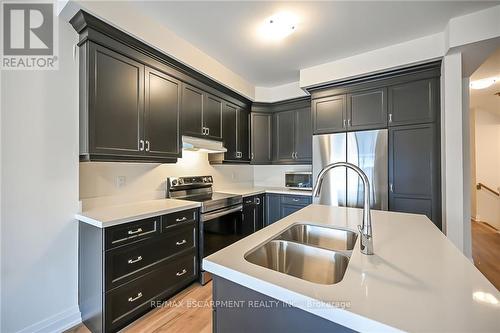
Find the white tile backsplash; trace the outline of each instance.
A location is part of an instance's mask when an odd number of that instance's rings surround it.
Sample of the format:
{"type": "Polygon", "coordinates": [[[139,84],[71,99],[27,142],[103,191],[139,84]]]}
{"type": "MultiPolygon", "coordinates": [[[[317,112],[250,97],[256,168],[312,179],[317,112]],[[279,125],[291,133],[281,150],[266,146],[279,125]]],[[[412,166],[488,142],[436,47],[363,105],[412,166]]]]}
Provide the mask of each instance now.
{"type": "Polygon", "coordinates": [[[284,166],[276,165],[263,166],[241,165],[209,165],[207,153],[184,151],[183,156],[176,164],[159,164],[104,162],[80,162],[80,186],[79,190],[82,209],[86,210],[97,206],[117,204],[135,201],[156,199],[165,197],[165,181],[168,176],[212,175],[214,179],[214,190],[237,186],[241,187],[256,186],[284,187],[284,173],[288,171],[311,171],[311,165],[284,166]]]}

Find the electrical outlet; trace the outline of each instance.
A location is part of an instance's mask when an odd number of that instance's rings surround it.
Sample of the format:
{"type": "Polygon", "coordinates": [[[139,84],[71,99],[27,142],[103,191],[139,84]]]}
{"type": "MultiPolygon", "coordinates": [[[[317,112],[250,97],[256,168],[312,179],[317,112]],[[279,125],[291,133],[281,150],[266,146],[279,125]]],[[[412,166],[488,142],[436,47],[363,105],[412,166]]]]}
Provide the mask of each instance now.
{"type": "Polygon", "coordinates": [[[121,188],[126,186],[126,177],[124,176],[117,176],[115,179],[115,187],[117,188],[121,188]]]}

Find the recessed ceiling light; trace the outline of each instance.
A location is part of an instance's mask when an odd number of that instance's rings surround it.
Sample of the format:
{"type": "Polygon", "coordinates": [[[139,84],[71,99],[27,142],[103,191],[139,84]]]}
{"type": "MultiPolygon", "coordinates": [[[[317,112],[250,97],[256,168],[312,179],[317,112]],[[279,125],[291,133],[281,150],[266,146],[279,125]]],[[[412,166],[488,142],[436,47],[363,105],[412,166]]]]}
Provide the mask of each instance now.
{"type": "Polygon", "coordinates": [[[489,87],[495,83],[498,79],[496,78],[487,78],[485,79],[484,79],[473,81],[470,84],[470,88],[473,89],[484,89],[489,87]]]}
{"type": "Polygon", "coordinates": [[[271,16],[264,21],[260,27],[259,32],[262,38],[266,40],[273,41],[278,41],[282,40],[297,30],[298,17],[288,12],[281,12],[271,16]]]}

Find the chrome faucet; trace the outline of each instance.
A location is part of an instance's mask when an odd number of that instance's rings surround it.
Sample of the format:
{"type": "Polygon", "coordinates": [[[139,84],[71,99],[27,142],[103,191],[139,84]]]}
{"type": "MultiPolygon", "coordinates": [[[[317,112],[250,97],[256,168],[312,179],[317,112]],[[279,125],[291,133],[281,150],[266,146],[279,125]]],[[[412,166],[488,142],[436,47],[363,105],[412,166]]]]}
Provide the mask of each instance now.
{"type": "Polygon", "coordinates": [[[371,255],[374,253],[373,248],[373,240],[371,219],[370,206],[370,186],[368,178],[364,172],[358,166],[345,162],[336,162],[328,165],[322,169],[317,178],[317,180],[313,190],[313,196],[318,197],[320,193],[325,174],[332,169],[338,167],[345,167],[355,171],[362,180],[364,187],[364,197],[363,218],[361,227],[358,224],[358,228],[360,235],[360,252],[366,255],[371,255]]]}

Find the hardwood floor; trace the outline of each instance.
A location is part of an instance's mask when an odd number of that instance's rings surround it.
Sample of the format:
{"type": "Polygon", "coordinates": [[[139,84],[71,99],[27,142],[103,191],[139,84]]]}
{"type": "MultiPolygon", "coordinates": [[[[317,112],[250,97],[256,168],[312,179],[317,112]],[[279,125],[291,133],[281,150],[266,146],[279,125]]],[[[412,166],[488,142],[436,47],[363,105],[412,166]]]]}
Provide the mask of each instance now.
{"type": "Polygon", "coordinates": [[[471,225],[472,227],[472,252],[474,264],[497,289],[500,290],[500,234],[491,227],[483,223],[472,221],[471,225]]]}
{"type": "MultiPolygon", "coordinates": [[[[208,333],[212,332],[212,310],[211,306],[212,296],[212,283],[211,282],[202,287],[197,282],[165,302],[165,306],[153,310],[131,324],[121,331],[125,333],[137,332],[152,333],[166,332],[170,333],[193,332],[208,333]]],[[[82,324],[65,332],[66,333],[89,333],[90,331],[82,324]]]]}

